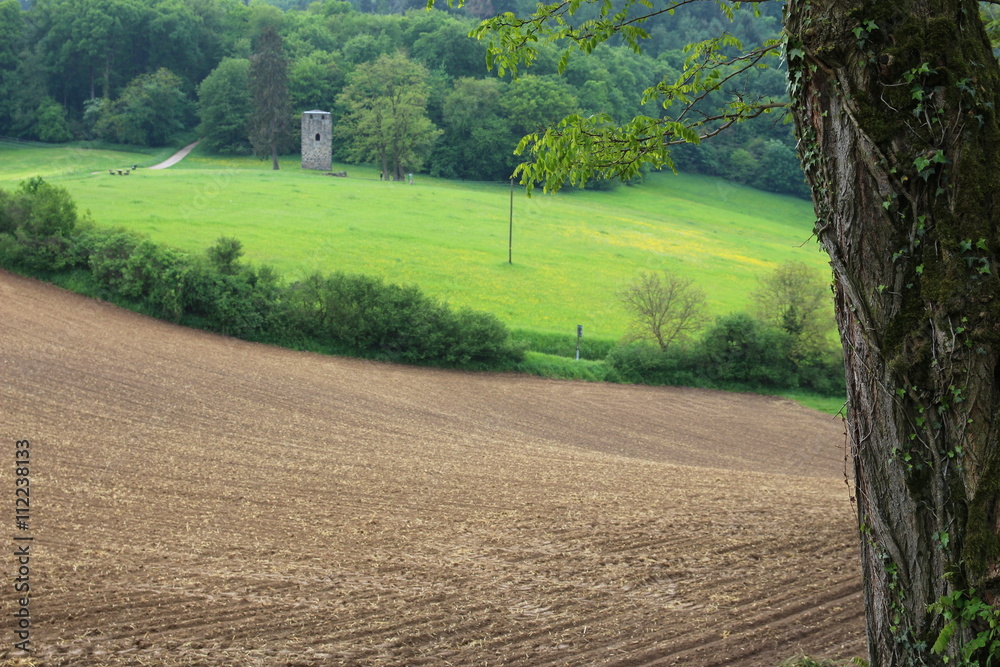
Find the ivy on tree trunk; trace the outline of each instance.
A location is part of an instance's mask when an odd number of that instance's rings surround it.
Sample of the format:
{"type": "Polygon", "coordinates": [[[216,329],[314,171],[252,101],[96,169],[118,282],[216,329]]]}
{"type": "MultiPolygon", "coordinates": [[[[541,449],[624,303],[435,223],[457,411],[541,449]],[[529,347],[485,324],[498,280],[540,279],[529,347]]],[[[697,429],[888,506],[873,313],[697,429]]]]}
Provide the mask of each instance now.
{"type": "MultiPolygon", "coordinates": [[[[870,660],[873,666],[982,664],[1000,631],[988,625],[999,613],[983,605],[1000,602],[1000,301],[1000,200],[1000,71],[975,0],[786,0],[784,50],[800,153],[817,211],[816,236],[831,258],[848,387],[848,418],[860,534],[870,660]],[[967,623],[948,623],[943,599],[977,599],[981,613],[967,623]]],[[[735,82],[777,53],[777,44],[769,41],[753,49],[724,35],[688,46],[689,57],[675,84],[665,80],[645,93],[660,100],[664,113],[615,127],[608,118],[572,116],[524,139],[518,149],[530,159],[518,169],[524,183],[556,190],[563,182],[582,184],[595,175],[632,177],[643,163],[671,167],[670,146],[707,140],[735,124],[788,105],[784,100],[744,97],[735,82]],[[729,99],[713,111],[702,108],[717,93],[729,99]]],[[[572,52],[590,53],[598,44],[614,37],[640,51],[645,21],[702,1],[715,5],[729,20],[740,9],[759,10],[759,4],[723,0],[623,0],[620,11],[608,0],[589,0],[602,8],[598,19],[576,19],[579,2],[542,3],[528,18],[504,14],[485,20],[473,35],[489,40],[488,61],[502,73],[530,65],[538,53],[535,43],[560,40],[567,44],[561,67],[572,52]]]]}
{"type": "Polygon", "coordinates": [[[836,308],[847,368],[849,434],[855,475],[870,658],[872,666],[937,664],[956,658],[982,627],[962,628],[940,655],[931,651],[945,624],[942,616],[928,607],[953,591],[975,589],[977,596],[994,605],[1000,597],[1000,510],[1000,423],[1000,304],[997,299],[1000,264],[1000,118],[1000,71],[974,0],[790,0],[786,11],[787,53],[793,109],[803,162],[817,211],[816,235],[831,257],[836,289],[836,308]]]}

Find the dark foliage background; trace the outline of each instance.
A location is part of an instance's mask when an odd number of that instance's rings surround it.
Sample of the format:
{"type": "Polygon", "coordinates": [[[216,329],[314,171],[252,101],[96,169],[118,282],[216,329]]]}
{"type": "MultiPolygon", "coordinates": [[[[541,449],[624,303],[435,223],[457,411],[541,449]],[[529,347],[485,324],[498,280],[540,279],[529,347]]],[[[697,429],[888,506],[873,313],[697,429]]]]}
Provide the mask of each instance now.
{"type": "MultiPolygon", "coordinates": [[[[281,1],[247,4],[234,0],[40,0],[29,3],[0,0],[0,136],[55,142],[85,139],[148,146],[168,144],[176,135],[197,131],[209,149],[226,155],[250,152],[248,118],[255,114],[245,77],[260,33],[273,29],[279,33],[288,67],[287,101],[294,129],[303,110],[322,109],[332,112],[335,127],[347,111],[342,94],[360,67],[397,53],[427,69],[426,119],[438,130],[436,143],[402,171],[422,171],[450,178],[490,181],[507,180],[518,160],[512,153],[521,136],[571,113],[606,113],[616,122],[666,113],[655,104],[639,105],[642,91],[664,79],[672,81],[683,68],[685,44],[716,35],[725,28],[748,44],[779,35],[780,13],[769,3],[762,3],[763,18],[753,19],[745,11],[730,25],[712,2],[690,6],[683,16],[655,18],[644,26],[651,35],[642,56],[619,44],[603,45],[589,56],[571,59],[563,75],[557,72],[557,51],[543,47],[531,71],[517,80],[496,77],[485,67],[485,45],[466,36],[479,19],[502,11],[531,12],[535,3],[528,0],[475,0],[456,10],[443,3],[428,13],[423,0],[281,1]]],[[[807,194],[789,128],[779,114],[758,118],[703,145],[678,149],[676,164],[684,171],[715,175],[765,190],[803,196],[807,194]]],[[[779,62],[732,85],[746,96],[785,96],[785,78],[779,62]]],[[[351,146],[345,140],[334,146],[337,159],[350,162],[351,146]]],[[[719,100],[705,100],[706,109],[719,100]]]]}

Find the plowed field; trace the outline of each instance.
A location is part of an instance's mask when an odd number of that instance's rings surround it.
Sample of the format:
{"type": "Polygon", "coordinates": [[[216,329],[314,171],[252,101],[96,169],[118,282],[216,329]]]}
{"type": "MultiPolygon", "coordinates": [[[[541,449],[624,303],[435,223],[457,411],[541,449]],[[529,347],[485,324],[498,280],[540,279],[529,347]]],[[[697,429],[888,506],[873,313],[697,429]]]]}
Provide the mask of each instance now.
{"type": "Polygon", "coordinates": [[[843,428],[839,421],[779,399],[680,389],[603,385],[400,367],[270,348],[173,326],[0,272],[0,432],[5,447],[0,477],[9,512],[4,521],[2,656],[13,656],[14,441],[31,439],[31,486],[31,569],[31,638],[39,665],[771,665],[799,653],[828,658],[863,655],[863,627],[854,523],[844,475],[843,428]]]}

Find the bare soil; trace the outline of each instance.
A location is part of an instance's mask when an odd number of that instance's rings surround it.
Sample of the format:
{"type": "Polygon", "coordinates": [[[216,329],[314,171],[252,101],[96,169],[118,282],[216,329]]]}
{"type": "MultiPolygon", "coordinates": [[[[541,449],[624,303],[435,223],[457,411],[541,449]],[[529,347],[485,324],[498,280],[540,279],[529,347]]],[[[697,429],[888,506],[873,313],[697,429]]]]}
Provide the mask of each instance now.
{"type": "Polygon", "coordinates": [[[856,532],[844,468],[844,436],[841,421],[780,399],[717,392],[553,381],[529,377],[432,370],[326,357],[257,345],[159,322],[22,278],[0,272],[0,431],[5,449],[0,484],[8,501],[0,659],[21,655],[12,649],[14,440],[31,440],[32,637],[37,665],[775,665],[796,654],[843,658],[865,653],[856,532]]]}

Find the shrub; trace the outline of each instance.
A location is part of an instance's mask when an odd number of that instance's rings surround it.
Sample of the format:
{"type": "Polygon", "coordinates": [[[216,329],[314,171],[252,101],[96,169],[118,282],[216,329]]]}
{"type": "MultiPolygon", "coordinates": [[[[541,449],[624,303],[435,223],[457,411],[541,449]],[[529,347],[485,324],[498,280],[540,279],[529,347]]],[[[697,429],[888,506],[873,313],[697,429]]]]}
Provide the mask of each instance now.
{"type": "Polygon", "coordinates": [[[703,386],[707,384],[698,348],[673,347],[665,351],[646,343],[635,343],[617,346],[607,357],[607,363],[623,381],[656,385],[685,386],[703,386]]]}
{"type": "Polygon", "coordinates": [[[78,221],[76,207],[69,193],[63,188],[46,183],[39,175],[21,183],[13,202],[16,227],[25,234],[37,238],[57,236],[65,237],[71,234],[78,221]]]}
{"type": "Polygon", "coordinates": [[[0,188],[0,234],[12,234],[16,230],[17,226],[14,214],[14,199],[12,195],[0,188]]]}
{"type": "Polygon", "coordinates": [[[508,329],[497,317],[490,313],[464,308],[454,314],[455,328],[449,345],[446,349],[442,360],[449,364],[464,365],[475,363],[491,365],[509,361],[523,361],[525,351],[524,347],[512,343],[508,329]]]}
{"type": "Polygon", "coordinates": [[[648,343],[620,345],[609,353],[606,362],[623,381],[650,384],[750,390],[761,389],[806,389],[827,396],[844,396],[846,392],[842,360],[832,355],[822,356],[818,354],[797,362],[789,353],[793,339],[789,333],[765,324],[746,314],[736,314],[720,318],[698,344],[685,347],[671,347],[664,351],[648,343]]]}
{"type": "Polygon", "coordinates": [[[73,248],[74,263],[85,261],[98,285],[116,296],[144,303],[152,314],[174,321],[180,321],[185,309],[185,278],[190,268],[190,260],[187,255],[128,232],[119,231],[110,233],[98,231],[82,234],[73,248]]]}
{"type": "Polygon", "coordinates": [[[133,294],[134,282],[129,273],[129,261],[133,253],[141,242],[141,238],[128,232],[120,231],[110,234],[98,234],[91,238],[88,259],[89,268],[100,286],[116,294],[127,296],[138,296],[138,291],[133,294]]]}
{"type": "Polygon", "coordinates": [[[79,219],[74,202],[66,190],[48,183],[40,177],[35,177],[21,183],[14,195],[0,191],[0,232],[3,236],[4,251],[0,259],[7,266],[22,266],[29,269],[45,271],[60,270],[66,267],[71,235],[79,219]]]}
{"type": "Polygon", "coordinates": [[[278,318],[278,309],[280,293],[279,278],[269,266],[257,270],[244,266],[235,274],[222,273],[205,259],[192,262],[184,277],[184,296],[186,303],[186,311],[200,320],[202,328],[251,340],[267,340],[273,338],[278,318]]]}
{"type": "Polygon", "coordinates": [[[794,365],[790,358],[791,338],[787,333],[767,326],[744,312],[722,317],[708,330],[702,344],[707,363],[705,368],[710,378],[717,381],[743,383],[755,387],[797,387],[797,382],[794,365]]]}
{"type": "Polygon", "coordinates": [[[239,260],[243,253],[242,243],[238,239],[230,237],[220,237],[215,244],[208,249],[207,253],[209,260],[217,269],[220,273],[231,275],[236,274],[239,269],[239,260]]]}
{"type": "Polygon", "coordinates": [[[648,344],[638,343],[617,346],[607,356],[606,361],[615,371],[623,381],[636,383],[659,384],[653,379],[662,369],[662,362],[665,356],[661,350],[648,344]]]}
{"type": "Polygon", "coordinates": [[[508,330],[494,315],[468,310],[453,311],[448,305],[427,296],[417,287],[386,283],[379,278],[337,272],[328,276],[314,274],[291,286],[287,293],[287,314],[291,325],[321,343],[390,359],[414,363],[443,363],[451,365],[466,365],[472,363],[490,363],[516,358],[521,353],[510,343],[508,330]]]}
{"type": "Polygon", "coordinates": [[[802,388],[806,388],[827,396],[846,396],[846,379],[842,354],[832,354],[825,357],[813,357],[800,361],[797,366],[799,384],[802,388]]]}

